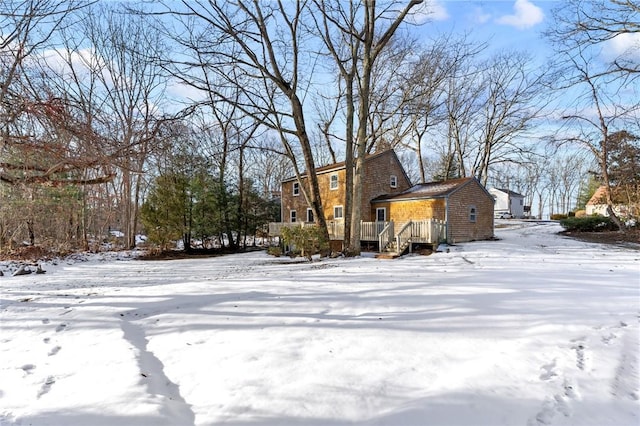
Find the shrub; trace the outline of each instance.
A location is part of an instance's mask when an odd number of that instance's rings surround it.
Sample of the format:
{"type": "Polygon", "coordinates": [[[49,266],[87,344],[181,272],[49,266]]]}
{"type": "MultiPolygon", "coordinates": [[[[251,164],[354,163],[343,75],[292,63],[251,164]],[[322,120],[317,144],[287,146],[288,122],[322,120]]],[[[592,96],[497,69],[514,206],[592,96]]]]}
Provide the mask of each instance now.
{"type": "Polygon", "coordinates": [[[286,227],[282,229],[282,236],[286,245],[292,246],[292,254],[304,256],[309,260],[311,260],[313,255],[329,249],[329,242],[324,238],[319,226],[300,226],[286,227]]]}
{"type": "Polygon", "coordinates": [[[617,229],[614,223],[609,217],[594,215],[595,216],[575,217],[567,218],[560,221],[560,225],[568,231],[589,232],[593,232],[613,230],[617,229]]]}
{"type": "Polygon", "coordinates": [[[565,214],[552,214],[550,217],[551,220],[560,220],[567,219],[568,216],[565,214]]]}
{"type": "Polygon", "coordinates": [[[582,209],[581,210],[577,210],[575,213],[575,217],[582,218],[582,217],[586,217],[586,210],[582,209]]]}
{"type": "Polygon", "coordinates": [[[282,249],[278,246],[272,246],[267,249],[267,254],[271,255],[275,257],[279,257],[282,256],[282,249]]]}

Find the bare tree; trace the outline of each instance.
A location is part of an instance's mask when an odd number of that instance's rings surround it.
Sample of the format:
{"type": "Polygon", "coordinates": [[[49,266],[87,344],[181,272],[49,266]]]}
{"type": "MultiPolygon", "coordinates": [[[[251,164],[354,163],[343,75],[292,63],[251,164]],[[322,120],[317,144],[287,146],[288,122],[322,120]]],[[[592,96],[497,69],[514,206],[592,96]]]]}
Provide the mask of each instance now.
{"type": "Polygon", "coordinates": [[[175,64],[184,76],[183,81],[204,91],[211,91],[217,102],[234,103],[240,111],[278,133],[285,151],[292,161],[297,174],[301,175],[297,162],[295,142],[303,157],[302,161],[308,181],[308,187],[301,186],[302,191],[314,213],[315,220],[328,238],[315,168],[313,150],[305,117],[304,96],[309,86],[310,70],[306,62],[308,52],[302,52],[303,42],[307,36],[303,21],[309,16],[306,2],[300,0],[292,3],[250,1],[221,3],[198,0],[194,1],[183,1],[179,11],[171,4],[167,4],[167,13],[179,19],[184,34],[175,36],[174,40],[191,56],[188,60],[180,61],[175,64]],[[229,96],[228,92],[215,87],[202,86],[200,78],[193,78],[193,69],[204,66],[212,73],[217,74],[221,88],[236,87],[241,96],[229,96]]]}
{"type": "Polygon", "coordinates": [[[118,178],[122,214],[120,223],[127,247],[134,247],[139,220],[139,208],[145,182],[144,175],[147,159],[154,142],[160,137],[160,131],[165,119],[161,110],[166,81],[161,69],[155,60],[165,49],[159,33],[147,30],[149,26],[145,16],[125,13],[123,8],[101,5],[84,16],[81,30],[93,48],[90,56],[95,57],[93,64],[100,64],[90,72],[96,79],[100,91],[101,131],[109,137],[110,148],[116,160],[116,165],[120,171],[118,178]]]}
{"type": "Polygon", "coordinates": [[[374,74],[377,62],[401,24],[415,6],[420,4],[423,0],[413,0],[405,4],[394,2],[386,2],[380,6],[376,1],[351,2],[342,6],[322,1],[315,1],[322,16],[315,26],[321,31],[323,41],[336,65],[345,84],[344,100],[346,109],[345,120],[346,183],[347,199],[346,205],[350,202],[352,209],[346,208],[346,213],[351,210],[349,236],[349,240],[345,239],[345,254],[356,255],[360,253],[360,219],[362,215],[362,193],[361,188],[364,178],[364,163],[368,148],[371,146],[370,116],[373,96],[374,74]]]}
{"type": "MultiPolygon", "coordinates": [[[[429,148],[437,153],[443,159],[441,176],[459,175],[451,137],[447,139],[449,143],[439,143],[438,130],[447,120],[447,96],[449,83],[458,75],[464,64],[485,47],[481,44],[474,45],[467,42],[465,38],[455,39],[447,35],[443,35],[419,52],[414,60],[409,62],[401,86],[403,91],[402,104],[396,128],[401,129],[401,133],[396,138],[407,148],[413,151],[417,157],[421,183],[427,181],[427,167],[425,157],[429,148]],[[428,138],[433,139],[429,143],[428,138]]],[[[451,95],[451,107],[454,101],[451,95]]],[[[456,100],[461,100],[465,97],[460,97],[456,100]]]]}
{"type": "Polygon", "coordinates": [[[516,156],[525,152],[521,138],[526,137],[536,118],[539,118],[546,103],[543,90],[547,87],[546,74],[530,67],[531,58],[524,54],[516,52],[504,52],[493,57],[486,63],[480,84],[483,89],[483,107],[478,111],[479,129],[474,157],[471,166],[470,173],[486,185],[490,166],[497,162],[514,160],[516,156]]]}
{"type": "Polygon", "coordinates": [[[617,74],[626,79],[636,79],[640,73],[640,65],[634,55],[640,48],[640,42],[637,36],[640,32],[640,2],[633,0],[566,0],[562,5],[554,10],[554,26],[547,32],[547,36],[556,42],[556,46],[565,45],[560,50],[565,54],[570,54],[576,48],[585,49],[596,46],[600,48],[613,41],[617,41],[628,46],[613,53],[611,46],[607,49],[613,55],[608,60],[609,66],[600,72],[617,74]],[[572,44],[564,44],[565,40],[571,40],[572,44]]]}
{"type": "Polygon", "coordinates": [[[612,133],[629,125],[632,129],[637,120],[640,104],[637,95],[639,89],[636,71],[618,61],[614,61],[615,73],[610,63],[600,53],[600,44],[628,32],[638,32],[638,4],[632,1],[605,0],[588,3],[571,1],[572,8],[565,13],[559,10],[555,13],[556,25],[546,33],[558,54],[555,65],[557,72],[557,90],[574,101],[565,105],[562,125],[565,131],[556,138],[559,143],[573,142],[589,150],[599,165],[598,173],[605,188],[605,199],[609,215],[620,230],[625,230],[625,225],[617,217],[613,209],[612,184],[610,177],[610,153],[612,133]],[[599,23],[608,22],[612,24],[610,29],[598,28],[599,23]],[[574,9],[579,5],[587,6],[584,11],[574,9]],[[612,20],[620,22],[615,26],[612,20]]]}
{"type": "Polygon", "coordinates": [[[0,42],[0,96],[1,140],[0,181],[11,184],[21,183],[30,184],[87,184],[104,182],[113,178],[113,173],[108,169],[106,160],[100,149],[102,139],[80,113],[78,105],[60,93],[55,93],[48,84],[47,78],[40,71],[40,66],[46,59],[41,54],[50,44],[52,37],[67,25],[77,11],[88,4],[87,2],[70,2],[62,3],[44,0],[4,2],[0,7],[0,19],[6,32],[0,42]],[[88,169],[94,169],[98,175],[87,179],[82,173],[88,169]]]}

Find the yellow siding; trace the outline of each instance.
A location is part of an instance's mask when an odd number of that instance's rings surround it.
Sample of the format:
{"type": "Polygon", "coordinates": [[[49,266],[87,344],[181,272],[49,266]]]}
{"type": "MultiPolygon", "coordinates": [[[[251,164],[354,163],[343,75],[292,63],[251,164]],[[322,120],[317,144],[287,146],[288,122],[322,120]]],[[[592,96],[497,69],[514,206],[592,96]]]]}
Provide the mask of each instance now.
{"type": "Polygon", "coordinates": [[[375,218],[376,209],[385,207],[387,211],[387,219],[396,222],[405,222],[411,220],[436,219],[445,220],[445,200],[441,198],[439,199],[401,200],[390,202],[372,204],[371,213],[372,217],[375,218]]]}
{"type": "MultiPolygon", "coordinates": [[[[386,194],[398,193],[409,188],[411,184],[406,178],[403,168],[392,151],[388,151],[379,155],[375,155],[365,161],[365,178],[363,182],[362,199],[362,221],[375,221],[375,208],[373,217],[369,215],[371,199],[386,194]],[[395,175],[397,179],[397,188],[390,187],[390,175],[395,175]]],[[[318,173],[319,184],[325,220],[334,220],[334,206],[344,206],[345,200],[345,178],[346,172],[344,166],[335,170],[323,171],[318,173]],[[330,177],[333,173],[338,175],[338,189],[330,190],[330,177]]],[[[306,221],[306,213],[308,206],[302,192],[297,196],[292,195],[294,181],[283,182],[282,187],[282,222],[289,222],[291,210],[296,210],[298,221],[306,221]]],[[[307,179],[303,177],[303,184],[307,185],[307,179]]]]}

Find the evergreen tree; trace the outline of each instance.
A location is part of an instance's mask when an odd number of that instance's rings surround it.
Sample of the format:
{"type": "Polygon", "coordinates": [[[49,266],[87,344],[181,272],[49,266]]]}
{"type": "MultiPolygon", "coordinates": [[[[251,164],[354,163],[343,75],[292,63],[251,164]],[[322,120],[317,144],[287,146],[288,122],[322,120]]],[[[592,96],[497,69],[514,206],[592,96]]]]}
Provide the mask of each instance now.
{"type": "Polygon", "coordinates": [[[587,181],[581,184],[578,196],[576,203],[576,210],[582,210],[586,208],[586,205],[601,184],[600,180],[596,178],[593,174],[590,174],[587,179],[587,181]]]}

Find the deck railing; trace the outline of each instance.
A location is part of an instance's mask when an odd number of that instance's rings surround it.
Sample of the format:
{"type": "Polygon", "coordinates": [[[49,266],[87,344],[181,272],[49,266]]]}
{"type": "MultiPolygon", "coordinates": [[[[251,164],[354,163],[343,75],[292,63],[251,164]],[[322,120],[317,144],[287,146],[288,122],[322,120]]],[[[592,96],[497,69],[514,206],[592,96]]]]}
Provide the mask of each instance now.
{"type": "MultiPolygon", "coordinates": [[[[378,241],[381,250],[395,239],[397,244],[397,248],[400,248],[409,240],[413,243],[436,244],[446,240],[446,223],[437,219],[429,219],[425,220],[402,222],[361,222],[361,241],[378,241]],[[393,232],[396,225],[400,230],[397,235],[393,232]]],[[[329,234],[331,240],[342,240],[344,237],[344,221],[340,220],[326,221],[329,234]]],[[[281,231],[283,227],[306,226],[313,226],[315,223],[303,222],[296,222],[292,223],[284,222],[273,222],[269,224],[269,235],[273,237],[281,235],[281,231]]]]}
{"type": "Polygon", "coordinates": [[[388,222],[381,230],[378,235],[379,249],[381,251],[385,249],[393,239],[394,233],[394,226],[393,222],[388,222]]]}
{"type": "Polygon", "coordinates": [[[396,249],[399,254],[406,248],[406,246],[412,244],[413,230],[414,232],[413,225],[413,221],[410,221],[404,225],[396,235],[396,249]]]}
{"type": "Polygon", "coordinates": [[[446,240],[446,226],[445,222],[437,219],[426,219],[428,220],[412,221],[412,241],[416,243],[427,243],[429,244],[438,243],[446,240]]]}

